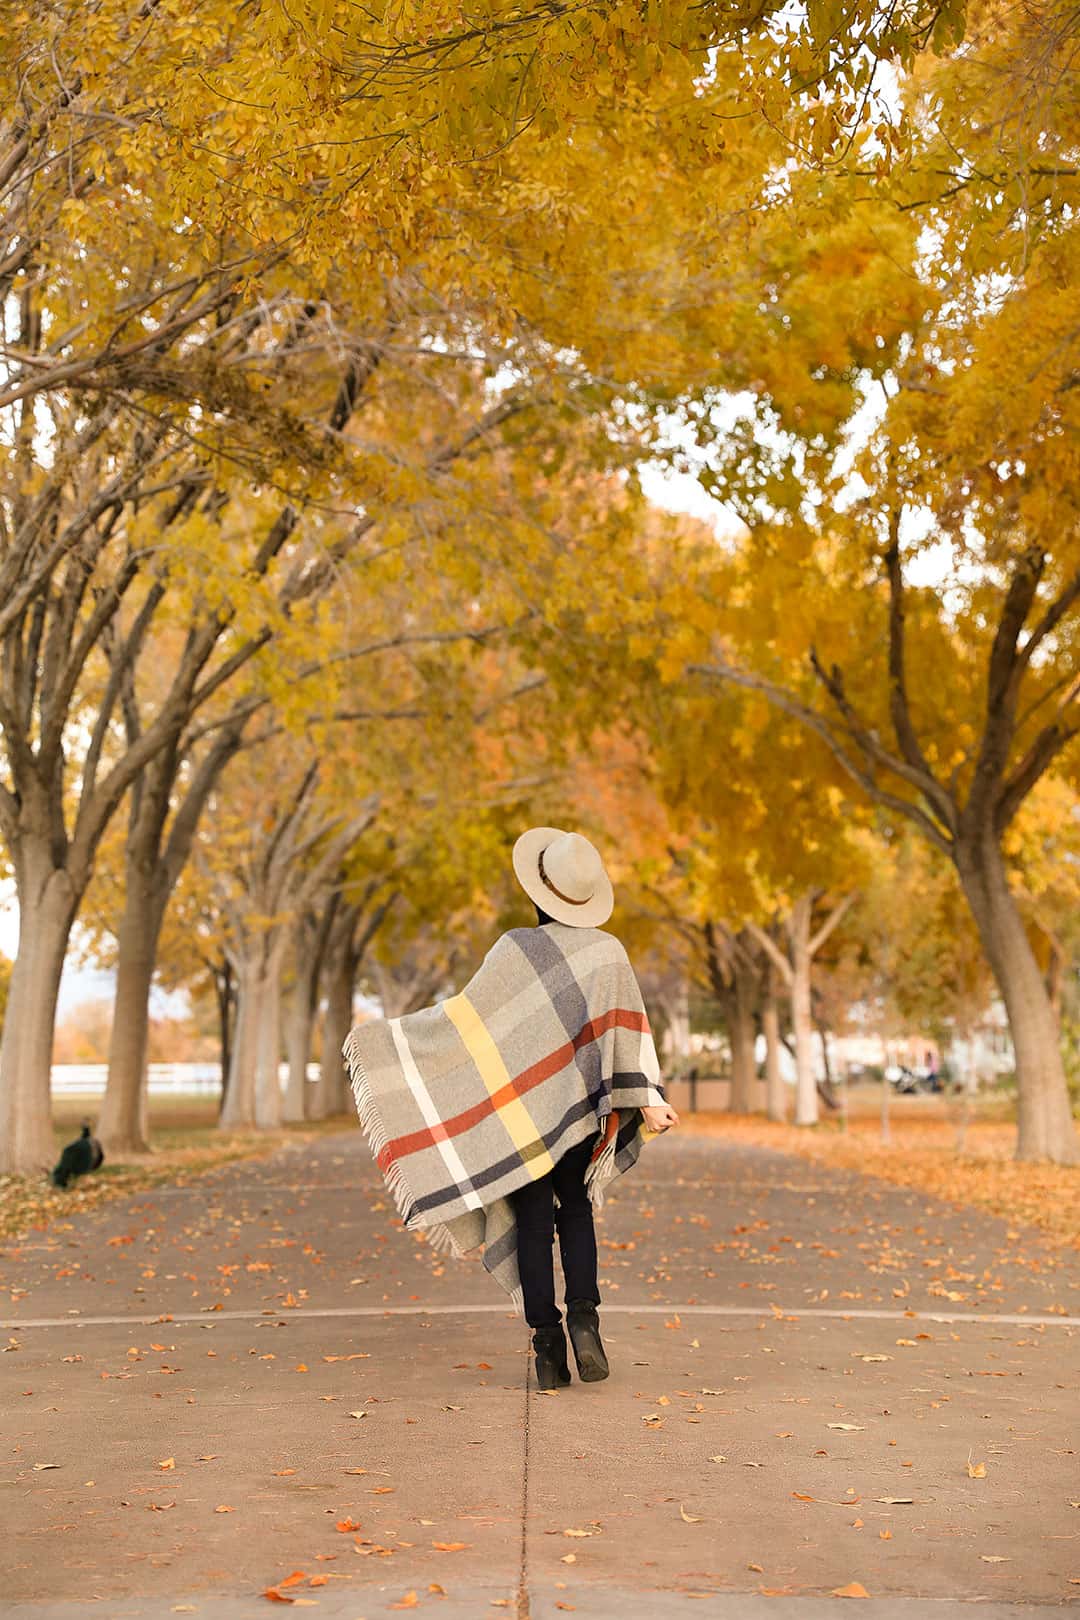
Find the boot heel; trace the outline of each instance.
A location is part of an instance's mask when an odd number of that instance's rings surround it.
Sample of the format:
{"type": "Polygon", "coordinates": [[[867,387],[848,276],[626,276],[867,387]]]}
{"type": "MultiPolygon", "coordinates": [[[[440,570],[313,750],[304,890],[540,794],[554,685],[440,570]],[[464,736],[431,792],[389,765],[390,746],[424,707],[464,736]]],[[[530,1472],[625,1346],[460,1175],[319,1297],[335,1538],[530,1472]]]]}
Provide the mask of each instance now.
{"type": "Polygon", "coordinates": [[[590,1301],[576,1301],[567,1304],[567,1324],[580,1379],[584,1382],[601,1381],[609,1376],[610,1369],[600,1334],[597,1307],[590,1301]]]}
{"type": "Polygon", "coordinates": [[[570,1383],[571,1377],[567,1361],[566,1341],[562,1325],[556,1327],[536,1329],[533,1338],[537,1384],[540,1390],[550,1390],[570,1383]]]}

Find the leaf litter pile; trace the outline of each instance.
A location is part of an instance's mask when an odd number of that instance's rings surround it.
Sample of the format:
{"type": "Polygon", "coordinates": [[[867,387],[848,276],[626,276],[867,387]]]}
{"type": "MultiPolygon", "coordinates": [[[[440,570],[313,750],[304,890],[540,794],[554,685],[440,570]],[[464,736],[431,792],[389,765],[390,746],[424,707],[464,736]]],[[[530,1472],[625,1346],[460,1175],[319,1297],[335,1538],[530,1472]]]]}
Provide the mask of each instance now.
{"type": "Polygon", "coordinates": [[[810,1130],[755,1117],[702,1112],[685,1123],[690,1133],[768,1148],[839,1169],[858,1171],[909,1188],[921,1190],[944,1202],[974,1206],[1006,1220],[1032,1225],[1063,1247],[1080,1248],[1080,1168],[1018,1162],[1014,1159],[1015,1125],[978,1120],[968,1127],[963,1154],[956,1152],[956,1127],[948,1117],[890,1118],[891,1141],[882,1143],[877,1117],[852,1117],[846,1131],[831,1119],[810,1130]]]}

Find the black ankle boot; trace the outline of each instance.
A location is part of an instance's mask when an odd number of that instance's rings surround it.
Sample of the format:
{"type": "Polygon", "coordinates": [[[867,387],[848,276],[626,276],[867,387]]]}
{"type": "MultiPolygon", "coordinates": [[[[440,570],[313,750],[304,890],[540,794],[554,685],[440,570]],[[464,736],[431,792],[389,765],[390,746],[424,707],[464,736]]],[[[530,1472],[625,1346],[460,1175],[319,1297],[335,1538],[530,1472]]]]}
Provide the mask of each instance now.
{"type": "Polygon", "coordinates": [[[538,1388],[548,1390],[570,1383],[571,1377],[567,1361],[566,1340],[562,1324],[550,1327],[542,1327],[534,1330],[533,1343],[538,1388]]]}
{"type": "Polygon", "coordinates": [[[609,1377],[609,1366],[600,1334],[597,1306],[591,1301],[570,1301],[567,1306],[567,1324],[580,1378],[584,1381],[598,1381],[609,1377]]]}

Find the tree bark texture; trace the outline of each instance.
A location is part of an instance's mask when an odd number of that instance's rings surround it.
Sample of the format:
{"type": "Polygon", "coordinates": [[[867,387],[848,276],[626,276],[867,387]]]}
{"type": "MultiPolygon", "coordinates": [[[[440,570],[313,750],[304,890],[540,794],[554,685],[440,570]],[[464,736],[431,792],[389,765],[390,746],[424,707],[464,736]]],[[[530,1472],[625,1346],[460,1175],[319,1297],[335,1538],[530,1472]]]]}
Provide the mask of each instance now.
{"type": "Polygon", "coordinates": [[[767,968],[762,1006],[762,1029],[765,1041],[765,1062],[766,1106],[768,1117],[773,1120],[783,1122],[786,1118],[786,1098],[781,1066],[780,1012],[774,967],[770,963],[767,968]]]}
{"type": "Polygon", "coordinates": [[[727,1001],[729,1038],[732,1052],[732,1077],[729,1107],[733,1113],[749,1113],[754,1109],[757,1099],[757,1076],[755,1056],[755,1035],[754,1008],[756,996],[756,973],[737,959],[733,965],[733,984],[727,1001]]]}
{"type": "Polygon", "coordinates": [[[109,1051],[109,1068],[98,1133],[107,1154],[149,1151],[147,1064],[149,1037],[149,1001],[162,922],[168,895],[159,869],[131,860],[127,862],[124,908],[119,928],[115,999],[109,1051]]]}
{"type": "Polygon", "coordinates": [[[1030,1161],[1047,1160],[1061,1164],[1080,1163],[1080,1149],[1071,1110],[1057,1020],[1016,900],[1010,890],[998,840],[990,834],[982,838],[958,842],[955,857],[959,875],[1007,1012],[1017,1065],[1018,1117],[1017,1158],[1030,1161]]]}
{"type": "Polygon", "coordinates": [[[52,1050],[57,1001],[65,953],[80,896],[65,869],[54,865],[47,839],[23,835],[15,859],[20,929],[0,1047],[0,1173],[34,1175],[52,1166],[56,1157],[51,1114],[52,1050]]]}
{"type": "Polygon", "coordinates": [[[796,1073],[795,1123],[801,1126],[817,1124],[819,1118],[817,1090],[813,1062],[812,969],[811,934],[812,896],[807,893],[795,902],[788,922],[791,968],[790,994],[796,1073]]]}

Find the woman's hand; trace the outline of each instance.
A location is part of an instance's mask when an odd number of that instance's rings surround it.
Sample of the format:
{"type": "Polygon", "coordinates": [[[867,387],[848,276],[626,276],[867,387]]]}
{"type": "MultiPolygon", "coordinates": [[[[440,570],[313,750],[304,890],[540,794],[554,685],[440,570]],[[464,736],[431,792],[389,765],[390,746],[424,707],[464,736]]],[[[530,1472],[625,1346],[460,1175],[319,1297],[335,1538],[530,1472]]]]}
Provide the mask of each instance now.
{"type": "Polygon", "coordinates": [[[672,1106],[666,1103],[661,1105],[645,1107],[641,1110],[647,1128],[654,1133],[659,1133],[676,1126],[680,1123],[678,1114],[672,1106]]]}

